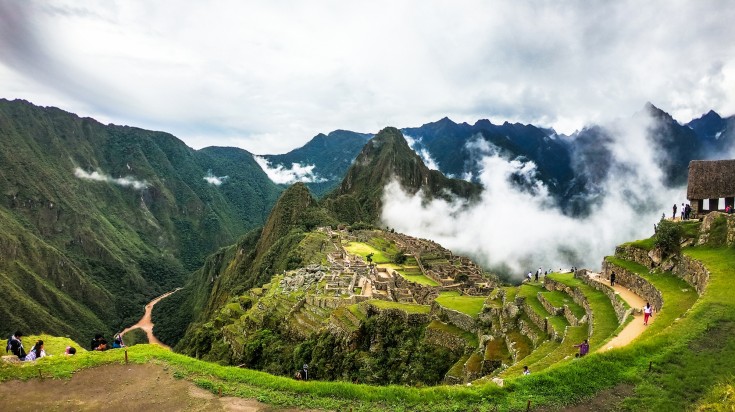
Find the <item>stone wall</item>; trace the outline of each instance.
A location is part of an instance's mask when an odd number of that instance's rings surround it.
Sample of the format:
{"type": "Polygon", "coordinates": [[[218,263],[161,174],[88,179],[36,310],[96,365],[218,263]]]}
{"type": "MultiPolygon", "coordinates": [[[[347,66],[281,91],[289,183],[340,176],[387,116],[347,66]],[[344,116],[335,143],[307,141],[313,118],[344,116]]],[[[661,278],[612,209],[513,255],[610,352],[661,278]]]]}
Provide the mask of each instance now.
{"type": "Polygon", "coordinates": [[[591,279],[587,271],[578,271],[579,275],[575,274],[575,276],[582,280],[586,284],[591,287],[604,293],[611,302],[616,314],[617,319],[621,324],[628,314],[635,310],[640,311],[642,308],[626,308],[626,305],[620,297],[616,293],[614,289],[604,284],[591,279]]]}
{"type": "Polygon", "coordinates": [[[538,299],[542,305],[546,310],[548,312],[553,315],[563,315],[564,311],[564,307],[560,307],[558,308],[553,306],[545,297],[540,291],[537,296],[538,299]]]}
{"type": "Polygon", "coordinates": [[[401,276],[397,272],[393,272],[395,284],[397,288],[405,288],[410,290],[414,299],[420,304],[430,304],[439,294],[440,289],[438,288],[420,284],[413,282],[407,280],[401,276]]]}
{"type": "Polygon", "coordinates": [[[526,324],[526,321],[520,320],[518,324],[520,333],[529,338],[532,342],[535,348],[540,343],[543,338],[543,336],[538,335],[537,330],[530,326],[526,324]]]}
{"type": "Polygon", "coordinates": [[[588,325],[588,335],[591,336],[593,332],[593,323],[594,315],[587,299],[583,292],[577,288],[573,288],[549,278],[544,278],[544,287],[548,290],[556,290],[564,292],[571,296],[573,301],[583,307],[585,310],[586,315],[580,320],[578,324],[583,323],[586,321],[588,325]]]}
{"type": "Polygon", "coordinates": [[[446,308],[435,302],[432,305],[431,313],[443,321],[450,323],[467,332],[476,333],[478,329],[477,321],[473,317],[458,311],[446,308]]]}
{"type": "Polygon", "coordinates": [[[425,332],[425,338],[428,343],[438,346],[446,348],[456,353],[463,353],[468,347],[468,342],[461,337],[437,328],[427,328],[425,332]]]}
{"type": "Polygon", "coordinates": [[[654,261],[655,252],[628,245],[621,245],[616,247],[615,252],[615,257],[626,260],[635,262],[648,268],[652,268],[658,263],[654,261]]]}
{"type": "Polygon", "coordinates": [[[602,276],[609,280],[611,270],[616,272],[616,283],[629,289],[651,304],[655,311],[659,311],[664,304],[662,295],[651,283],[639,275],[619,266],[615,265],[607,260],[603,260],[602,267],[602,276]]]}
{"type": "Polygon", "coordinates": [[[529,318],[538,328],[547,333],[548,333],[547,326],[547,322],[545,317],[543,317],[534,311],[530,306],[524,299],[524,300],[521,306],[522,310],[526,313],[529,318]]]}
{"type": "Polygon", "coordinates": [[[708,284],[710,273],[702,263],[683,255],[679,262],[672,269],[672,273],[686,281],[689,284],[696,289],[697,293],[701,296],[708,284]]]}

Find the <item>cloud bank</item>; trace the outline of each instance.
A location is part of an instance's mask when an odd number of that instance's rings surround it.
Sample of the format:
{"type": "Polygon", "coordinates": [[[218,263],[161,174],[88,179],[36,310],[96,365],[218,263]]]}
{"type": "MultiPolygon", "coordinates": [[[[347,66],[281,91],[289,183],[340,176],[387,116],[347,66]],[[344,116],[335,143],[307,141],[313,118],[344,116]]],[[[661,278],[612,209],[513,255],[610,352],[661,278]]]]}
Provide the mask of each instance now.
{"type": "Polygon", "coordinates": [[[219,177],[215,176],[210,169],[207,174],[203,177],[203,181],[204,180],[211,185],[218,186],[222,185],[229,177],[230,176],[223,176],[219,177]]]}
{"type": "Polygon", "coordinates": [[[97,170],[90,173],[78,167],[74,171],[75,177],[85,180],[89,180],[109,183],[125,187],[131,187],[137,190],[141,190],[146,188],[150,185],[145,181],[141,181],[129,176],[115,178],[109,175],[105,174],[101,171],[97,170]]]}
{"type": "Polygon", "coordinates": [[[297,182],[310,183],[318,183],[327,181],[327,179],[320,177],[314,171],[315,165],[302,165],[298,163],[292,163],[291,168],[288,169],[281,165],[277,165],[276,167],[272,167],[269,161],[263,157],[254,155],[254,159],[272,181],[278,184],[292,184],[297,182]]]}
{"type": "Polygon", "coordinates": [[[432,170],[440,170],[438,165],[429,152],[426,148],[422,147],[421,142],[421,137],[417,137],[415,138],[408,135],[404,134],[404,137],[408,144],[419,156],[427,167],[432,170]]]}
{"type": "Polygon", "coordinates": [[[729,0],[678,1],[660,0],[581,1],[564,3],[514,0],[448,2],[439,0],[348,2],[248,2],[225,0],[212,3],[166,0],[152,2],[65,0],[51,2],[0,0],[0,97],[25,98],[38,104],[53,105],[99,120],[171,132],[196,149],[210,145],[242,147],[254,153],[282,153],[300,146],[317,133],[338,129],[373,132],[389,125],[400,127],[416,126],[448,116],[459,122],[487,118],[495,122],[509,121],[549,126],[566,133],[585,125],[626,115],[649,100],[683,122],[712,109],[724,115],[735,113],[735,44],[732,40],[735,9],[729,0]]]}
{"type": "Polygon", "coordinates": [[[487,267],[517,279],[533,268],[555,269],[579,266],[597,269],[603,257],[613,253],[616,245],[623,242],[647,237],[653,234],[653,226],[665,211],[668,215],[672,203],[683,201],[683,188],[665,190],[662,183],[664,175],[656,165],[656,152],[650,142],[648,134],[649,119],[642,117],[624,126],[609,126],[608,131],[615,137],[608,145],[615,157],[613,168],[600,189],[604,197],[589,217],[577,219],[564,215],[555,205],[546,187],[535,179],[536,167],[534,163],[504,158],[492,146],[473,143],[475,149],[482,148],[480,180],[485,188],[478,203],[469,205],[459,201],[448,202],[443,200],[423,201],[421,193],[414,195],[407,194],[396,181],[386,186],[382,218],[385,224],[401,232],[432,239],[458,253],[471,256],[487,267]],[[509,182],[512,175],[526,179],[526,190],[521,190],[509,182]]]}

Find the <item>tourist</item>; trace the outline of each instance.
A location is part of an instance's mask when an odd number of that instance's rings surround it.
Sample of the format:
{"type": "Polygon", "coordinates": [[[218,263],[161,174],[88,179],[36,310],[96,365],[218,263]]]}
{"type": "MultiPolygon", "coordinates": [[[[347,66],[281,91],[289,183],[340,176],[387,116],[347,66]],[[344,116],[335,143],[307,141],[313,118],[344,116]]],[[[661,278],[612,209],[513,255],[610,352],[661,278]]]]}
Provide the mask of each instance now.
{"type": "Polygon", "coordinates": [[[97,350],[98,345],[99,347],[100,340],[102,340],[103,339],[102,334],[97,333],[95,336],[92,340],[90,344],[90,350],[92,351],[97,350]]]}
{"type": "Polygon", "coordinates": [[[105,351],[109,349],[108,347],[108,343],[105,338],[100,338],[98,341],[98,345],[92,350],[99,351],[105,351]]]}
{"type": "Polygon", "coordinates": [[[22,342],[22,337],[23,335],[21,331],[17,331],[9,338],[6,349],[6,353],[9,352],[18,357],[18,359],[22,360],[26,357],[26,353],[23,347],[22,342]]]}
{"type": "Polygon", "coordinates": [[[308,364],[303,364],[302,368],[300,371],[301,375],[301,379],[305,381],[308,380],[308,364]]]}
{"type": "Polygon", "coordinates": [[[114,340],[112,346],[113,349],[120,348],[121,348],[125,346],[119,333],[118,335],[115,335],[114,340]]]}
{"type": "Polygon", "coordinates": [[[686,211],[685,205],[683,202],[681,205],[680,217],[680,221],[681,220],[683,221],[685,217],[685,209],[686,211]]]}
{"type": "Polygon", "coordinates": [[[677,205],[678,204],[674,204],[673,207],[672,220],[675,220],[676,219],[677,205]]]}
{"type": "Polygon", "coordinates": [[[685,220],[689,220],[690,218],[691,212],[691,208],[690,204],[687,203],[685,206],[685,220]]]}
{"type": "Polygon", "coordinates": [[[586,355],[589,351],[589,344],[588,339],[585,339],[584,342],[573,346],[579,348],[579,352],[576,357],[582,357],[586,355]]]}
{"type": "Polygon", "coordinates": [[[539,276],[541,275],[542,271],[541,267],[540,266],[536,272],[535,277],[535,281],[538,282],[539,280],[539,276]]]}
{"type": "Polygon", "coordinates": [[[643,309],[644,315],[644,325],[647,325],[650,317],[652,317],[652,314],[653,310],[648,301],[643,309]]]}
{"type": "Polygon", "coordinates": [[[47,356],[44,349],[44,343],[42,340],[38,340],[32,349],[25,357],[24,361],[33,361],[41,358],[47,356]]]}
{"type": "Polygon", "coordinates": [[[612,271],[610,277],[610,283],[612,287],[614,287],[616,279],[616,276],[614,271],[612,271]]]}
{"type": "Polygon", "coordinates": [[[530,282],[531,282],[533,277],[532,273],[530,270],[527,275],[529,283],[530,282]]]}
{"type": "Polygon", "coordinates": [[[530,371],[528,367],[529,366],[524,366],[523,369],[523,375],[530,375],[530,371]]]}
{"type": "Polygon", "coordinates": [[[76,350],[75,348],[71,346],[67,346],[65,350],[65,355],[68,356],[72,356],[76,354],[76,350]]]}

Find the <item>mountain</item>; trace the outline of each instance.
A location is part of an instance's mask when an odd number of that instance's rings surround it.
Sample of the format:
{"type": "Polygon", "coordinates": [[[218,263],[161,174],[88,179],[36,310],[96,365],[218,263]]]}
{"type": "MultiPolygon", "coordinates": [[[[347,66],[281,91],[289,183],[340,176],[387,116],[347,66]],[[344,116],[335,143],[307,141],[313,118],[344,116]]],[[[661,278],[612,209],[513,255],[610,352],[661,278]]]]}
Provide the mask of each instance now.
{"type": "Polygon", "coordinates": [[[239,149],[213,148],[195,151],[172,135],[125,126],[107,125],[51,107],[39,107],[25,101],[1,99],[0,104],[0,246],[0,276],[5,296],[0,301],[1,333],[7,334],[20,327],[25,332],[45,332],[71,336],[81,341],[98,332],[108,335],[140,317],[144,305],[150,298],[184,283],[188,272],[201,266],[206,256],[221,246],[230,244],[248,230],[263,223],[281,188],[271,182],[249,153],[239,149]]]}
{"type": "Polygon", "coordinates": [[[707,157],[713,160],[721,160],[733,157],[733,147],[735,143],[735,116],[723,118],[714,111],[710,111],[697,119],[693,120],[686,125],[695,132],[704,147],[707,157]]]}
{"type": "Polygon", "coordinates": [[[290,169],[294,163],[303,166],[313,165],[316,172],[315,181],[306,182],[307,185],[317,197],[321,197],[336,187],[342,179],[352,162],[365,144],[373,135],[342,130],[337,130],[325,135],[320,133],[304,145],[285,154],[262,156],[269,161],[272,167],[280,166],[286,169],[290,169]]]}
{"type": "Polygon", "coordinates": [[[448,178],[439,171],[429,169],[422,160],[408,145],[401,132],[394,127],[386,127],[366,144],[345,176],[339,187],[327,197],[327,207],[334,212],[339,220],[351,222],[362,220],[373,223],[379,220],[383,192],[386,185],[394,179],[398,181],[402,187],[410,193],[415,193],[422,189],[427,196],[448,198],[451,194],[468,199],[478,195],[481,189],[478,185],[461,180],[448,178]]]}

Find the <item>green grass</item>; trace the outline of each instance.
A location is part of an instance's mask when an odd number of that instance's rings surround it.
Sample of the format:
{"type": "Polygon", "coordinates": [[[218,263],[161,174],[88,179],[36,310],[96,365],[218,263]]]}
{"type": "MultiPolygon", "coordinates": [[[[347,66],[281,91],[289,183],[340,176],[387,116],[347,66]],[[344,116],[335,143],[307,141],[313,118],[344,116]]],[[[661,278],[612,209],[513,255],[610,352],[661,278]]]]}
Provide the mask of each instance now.
{"type": "Polygon", "coordinates": [[[658,333],[663,329],[667,327],[692,306],[697,299],[697,294],[695,289],[683,280],[668,272],[651,274],[646,267],[634,262],[623,260],[613,257],[606,257],[607,261],[639,275],[651,283],[657,290],[661,292],[664,300],[663,308],[659,312],[654,314],[656,320],[647,329],[643,335],[652,335],[658,333]]]}
{"type": "Polygon", "coordinates": [[[588,329],[587,325],[573,327],[571,326],[567,328],[564,338],[560,345],[553,351],[533,364],[526,363],[533,372],[538,372],[553,366],[556,367],[563,361],[573,359],[575,354],[578,353],[578,349],[573,346],[579,344],[585,339],[587,338],[588,329]]]}
{"type": "Polygon", "coordinates": [[[459,328],[454,325],[445,323],[437,320],[432,320],[430,324],[427,327],[427,329],[436,329],[459,337],[463,339],[468,342],[468,346],[474,348],[478,346],[478,340],[477,335],[471,333],[459,328]]]}
{"type": "Polygon", "coordinates": [[[515,364],[501,372],[500,372],[498,376],[505,379],[506,378],[521,376],[524,365],[532,365],[544,358],[557,349],[561,344],[560,342],[549,340],[547,340],[537,347],[530,355],[526,357],[520,362],[515,364]]]}
{"type": "Polygon", "coordinates": [[[586,313],[585,309],[577,303],[573,301],[572,297],[565,293],[561,291],[545,291],[541,292],[545,299],[555,307],[560,308],[566,304],[577,319],[581,319],[586,313]]]}
{"type": "Polygon", "coordinates": [[[575,288],[579,288],[586,298],[592,310],[593,316],[593,334],[589,338],[591,352],[602,346],[604,342],[611,338],[613,333],[618,327],[619,323],[614,309],[608,297],[604,293],[589,286],[582,281],[574,277],[572,273],[551,273],[548,277],[566,285],[575,288]]]}
{"type": "Polygon", "coordinates": [[[400,269],[396,271],[400,276],[409,281],[415,283],[423,285],[432,286],[439,286],[439,283],[428,277],[424,275],[420,272],[416,273],[408,272],[400,269]]]}
{"type": "Polygon", "coordinates": [[[543,306],[538,299],[538,293],[544,290],[540,284],[524,284],[519,287],[518,296],[520,297],[524,297],[530,308],[537,314],[543,318],[548,318],[548,321],[551,326],[559,335],[563,335],[565,327],[569,325],[568,321],[563,316],[557,315],[552,316],[543,306]]]}
{"type": "Polygon", "coordinates": [[[482,310],[485,301],[485,297],[469,296],[463,296],[458,293],[460,292],[441,292],[435,301],[442,306],[449,309],[455,310],[473,317],[477,317],[482,310]]]}
{"type": "Polygon", "coordinates": [[[367,255],[373,254],[372,258],[372,262],[378,264],[390,263],[391,261],[390,257],[383,252],[366,243],[358,242],[349,242],[343,247],[347,252],[354,255],[358,255],[367,260],[367,255]]]}
{"type": "Polygon", "coordinates": [[[497,339],[495,339],[487,342],[485,347],[484,358],[486,360],[500,360],[504,363],[507,364],[511,363],[511,356],[507,348],[506,344],[505,339],[501,338],[497,339]]]}
{"type": "Polygon", "coordinates": [[[623,246],[630,246],[650,251],[651,250],[655,247],[655,239],[653,238],[646,238],[648,239],[644,239],[628,242],[623,244],[623,246]]]}
{"type": "Polygon", "coordinates": [[[77,349],[77,353],[86,352],[86,349],[81,345],[68,338],[54,336],[46,334],[39,335],[34,335],[26,336],[22,338],[23,345],[28,353],[38,340],[44,340],[44,349],[47,355],[51,356],[64,355],[67,346],[71,346],[77,349]]]}
{"type": "Polygon", "coordinates": [[[527,357],[533,350],[532,344],[529,338],[522,334],[517,330],[513,330],[506,334],[506,339],[514,343],[513,347],[516,352],[516,360],[519,361],[527,357]]]}
{"type": "Polygon", "coordinates": [[[426,314],[430,313],[431,308],[427,305],[411,304],[407,303],[403,303],[388,301],[374,299],[368,301],[368,303],[378,308],[385,309],[396,309],[401,310],[410,314],[426,314]]]}

